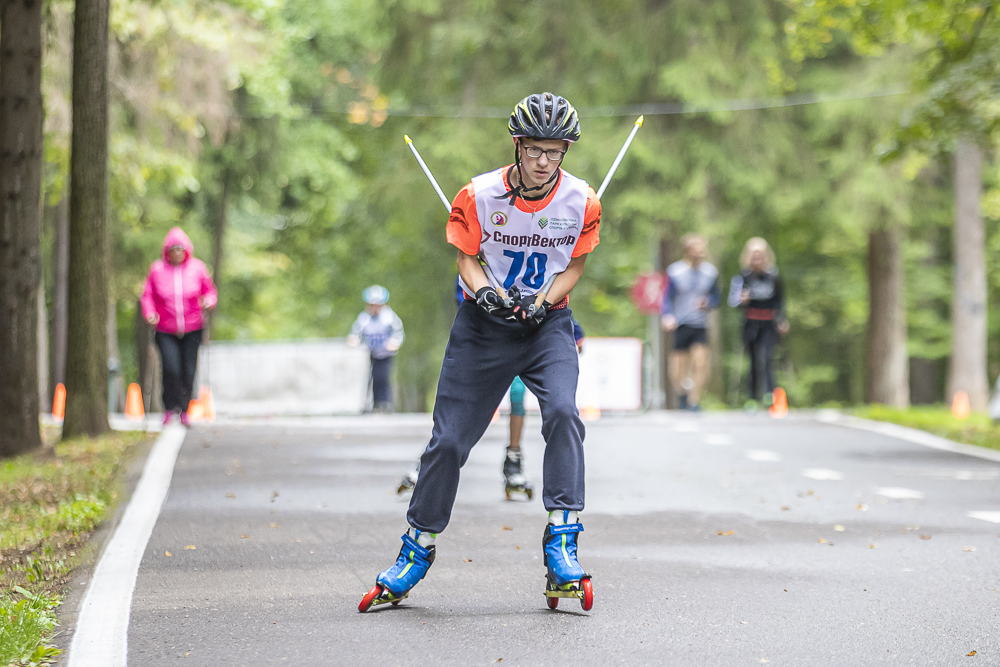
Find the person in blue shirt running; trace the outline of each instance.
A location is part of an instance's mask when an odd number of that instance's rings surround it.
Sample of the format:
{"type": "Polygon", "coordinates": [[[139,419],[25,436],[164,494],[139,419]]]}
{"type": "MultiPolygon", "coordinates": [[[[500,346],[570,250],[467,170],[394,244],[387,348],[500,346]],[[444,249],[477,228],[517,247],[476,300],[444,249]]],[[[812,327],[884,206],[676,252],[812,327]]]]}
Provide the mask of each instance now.
{"type": "Polygon", "coordinates": [[[719,306],[720,298],[717,267],[706,261],[707,243],[703,236],[691,233],[683,236],[681,240],[685,255],[683,259],[670,265],[666,271],[668,285],[661,308],[661,319],[663,330],[674,333],[674,349],[670,356],[671,379],[679,399],[679,408],[700,411],[700,394],[708,374],[708,311],[719,306]]]}

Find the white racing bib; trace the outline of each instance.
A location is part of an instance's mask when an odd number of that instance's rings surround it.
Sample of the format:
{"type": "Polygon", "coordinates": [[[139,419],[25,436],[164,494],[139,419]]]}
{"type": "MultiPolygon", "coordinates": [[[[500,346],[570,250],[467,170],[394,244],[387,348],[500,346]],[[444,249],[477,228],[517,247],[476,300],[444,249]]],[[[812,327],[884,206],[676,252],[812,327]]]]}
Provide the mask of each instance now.
{"type": "MultiPolygon", "coordinates": [[[[516,284],[522,295],[530,295],[538,292],[550,277],[565,270],[570,262],[574,248],[583,228],[587,201],[588,183],[561,170],[559,184],[551,202],[531,214],[511,205],[509,199],[495,199],[508,191],[503,182],[503,168],[472,178],[478,217],[482,228],[481,251],[497,280],[501,281],[506,291],[516,284]]],[[[468,295],[476,294],[462,281],[462,287],[468,295]]],[[[529,208],[537,203],[527,202],[529,208]]]]}

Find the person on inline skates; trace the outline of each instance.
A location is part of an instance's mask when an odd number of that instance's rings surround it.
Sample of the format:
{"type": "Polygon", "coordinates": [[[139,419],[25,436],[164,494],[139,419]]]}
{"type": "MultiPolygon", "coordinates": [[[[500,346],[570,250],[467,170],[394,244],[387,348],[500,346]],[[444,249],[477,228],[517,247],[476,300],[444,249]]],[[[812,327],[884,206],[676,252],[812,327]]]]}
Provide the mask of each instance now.
{"type": "Polygon", "coordinates": [[[593,595],[590,578],[577,561],[577,536],[583,529],[576,516],[584,506],[584,427],[575,404],[579,368],[568,296],[581,276],[587,256],[599,243],[601,204],[587,183],[559,168],[571,144],[581,137],[577,112],[565,98],[548,93],[530,95],[516,105],[508,125],[515,149],[515,163],[476,177],[455,197],[447,227],[447,241],[458,248],[457,262],[465,298],[453,324],[442,367],[434,406],[432,436],[425,450],[407,514],[408,528],[395,564],[383,571],[359,606],[360,611],[385,602],[398,603],[425,576],[436,555],[436,539],[449,523],[462,467],[489,424],[505,392],[517,375],[539,399],[545,443],[542,501],[550,516],[543,535],[544,562],[547,568],[546,598],[553,609],[561,596],[579,598],[585,610],[592,607],[593,595]],[[490,283],[480,262],[480,253],[496,275],[504,277],[505,300],[490,283]],[[536,297],[550,275],[558,275],[536,307],[536,297]]]}

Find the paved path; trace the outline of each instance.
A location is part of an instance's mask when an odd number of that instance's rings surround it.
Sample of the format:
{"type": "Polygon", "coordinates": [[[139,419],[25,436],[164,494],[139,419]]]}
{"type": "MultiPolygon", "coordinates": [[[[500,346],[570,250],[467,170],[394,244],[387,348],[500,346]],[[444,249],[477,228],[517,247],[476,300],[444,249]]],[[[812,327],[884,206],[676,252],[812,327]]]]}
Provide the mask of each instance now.
{"type": "MultiPolygon", "coordinates": [[[[394,484],[427,442],[429,419],[410,416],[200,427],[189,432],[178,459],[170,492],[143,558],[135,592],[129,638],[129,665],[487,665],[739,665],[1000,664],[1000,525],[968,513],[1000,511],[1000,464],[835,425],[728,414],[689,417],[665,413],[590,422],[587,436],[588,500],[580,560],[595,577],[595,607],[587,614],[567,599],[556,613],[544,608],[540,538],[545,518],[540,502],[505,502],[500,477],[505,424],[493,425],[465,467],[453,522],[439,540],[437,563],[405,603],[358,615],[356,605],[379,571],[395,560],[407,501],[395,495],[394,484]]],[[[542,447],[537,418],[529,418],[525,444],[529,478],[540,480],[542,447]]]]}

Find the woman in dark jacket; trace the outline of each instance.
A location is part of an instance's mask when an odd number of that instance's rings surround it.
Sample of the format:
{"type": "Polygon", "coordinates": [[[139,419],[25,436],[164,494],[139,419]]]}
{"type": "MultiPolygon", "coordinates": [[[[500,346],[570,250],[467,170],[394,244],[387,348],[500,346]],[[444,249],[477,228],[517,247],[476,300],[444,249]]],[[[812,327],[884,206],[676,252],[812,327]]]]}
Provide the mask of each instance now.
{"type": "Polygon", "coordinates": [[[775,266],[775,255],[764,238],[754,237],[747,242],[740,256],[741,273],[732,278],[728,301],[730,306],[744,308],[743,340],[750,360],[748,408],[755,409],[760,396],[760,384],[763,379],[765,404],[770,405],[775,387],[772,359],[773,350],[781,334],[787,333],[789,326],[784,314],[782,281],[775,266]]]}

